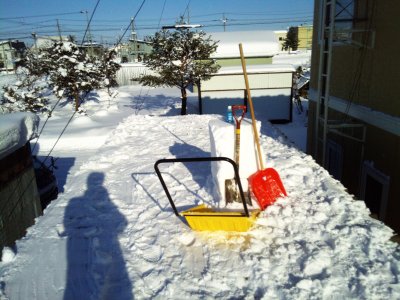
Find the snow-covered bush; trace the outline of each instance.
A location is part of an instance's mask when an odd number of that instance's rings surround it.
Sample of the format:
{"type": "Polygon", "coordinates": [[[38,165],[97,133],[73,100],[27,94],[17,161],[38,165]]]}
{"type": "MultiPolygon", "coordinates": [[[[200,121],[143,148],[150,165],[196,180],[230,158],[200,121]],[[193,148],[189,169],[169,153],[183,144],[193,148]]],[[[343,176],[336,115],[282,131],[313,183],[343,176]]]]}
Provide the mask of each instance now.
{"type": "Polygon", "coordinates": [[[11,85],[3,87],[3,98],[0,102],[0,110],[4,113],[19,111],[41,112],[45,112],[49,110],[48,103],[48,99],[42,96],[42,88],[38,86],[34,86],[33,88],[29,89],[24,88],[20,86],[14,85],[11,85]]]}
{"type": "Polygon", "coordinates": [[[19,71],[20,84],[13,86],[8,86],[4,88],[4,95],[2,100],[0,100],[0,111],[8,112],[13,111],[41,111],[46,109],[47,100],[42,96],[41,92],[43,88],[49,88],[54,94],[59,99],[66,97],[67,101],[74,101],[75,111],[81,112],[79,108],[81,103],[88,93],[99,88],[106,88],[111,95],[110,87],[117,86],[116,77],[116,73],[120,66],[112,60],[115,52],[111,51],[106,53],[101,59],[91,58],[85,52],[76,45],[70,42],[57,42],[51,47],[34,51],[29,51],[24,61],[24,68],[19,71]],[[42,87],[39,83],[42,78],[45,78],[46,86],[42,87]]]}
{"type": "Polygon", "coordinates": [[[115,62],[114,59],[116,55],[117,54],[115,50],[110,50],[104,54],[102,59],[100,63],[101,63],[100,68],[104,76],[103,85],[107,89],[109,96],[112,96],[112,92],[113,93],[110,88],[118,86],[117,80],[116,79],[116,75],[117,71],[121,68],[121,65],[115,62]]]}
{"type": "Polygon", "coordinates": [[[66,96],[68,100],[73,100],[75,104],[75,110],[78,111],[83,97],[92,90],[100,87],[99,81],[101,77],[98,64],[83,51],[74,44],[67,42],[63,43],[56,43],[50,48],[46,49],[43,58],[46,61],[50,61],[51,66],[48,74],[49,82],[55,95],[59,98],[66,96]]]}
{"type": "Polygon", "coordinates": [[[16,74],[18,80],[13,84],[6,85],[2,87],[3,91],[2,95],[2,99],[0,99],[0,112],[5,113],[21,111],[27,111],[35,113],[38,112],[45,112],[49,110],[48,101],[43,92],[45,85],[39,81],[38,72],[33,75],[27,67],[18,67],[16,74]]]}

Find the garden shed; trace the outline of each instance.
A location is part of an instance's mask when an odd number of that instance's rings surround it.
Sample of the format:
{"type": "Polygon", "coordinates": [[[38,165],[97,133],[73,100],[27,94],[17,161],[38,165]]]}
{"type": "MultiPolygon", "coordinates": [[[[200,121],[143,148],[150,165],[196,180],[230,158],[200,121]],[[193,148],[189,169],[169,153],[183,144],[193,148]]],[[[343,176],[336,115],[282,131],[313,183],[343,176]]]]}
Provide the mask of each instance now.
{"type": "Polygon", "coordinates": [[[24,236],[27,228],[33,224],[35,218],[41,215],[42,211],[39,194],[37,188],[35,175],[29,141],[37,135],[37,130],[39,122],[39,117],[30,113],[20,113],[16,113],[0,115],[0,250],[5,246],[11,246],[18,239],[24,236]]]}
{"type": "MultiPolygon", "coordinates": [[[[292,93],[293,75],[296,69],[291,65],[285,65],[271,64],[269,65],[251,65],[247,66],[247,70],[253,103],[256,115],[260,117],[266,118],[271,121],[282,122],[292,122],[292,93]]],[[[199,104],[201,114],[225,114],[228,105],[247,105],[247,97],[243,72],[241,66],[233,66],[229,67],[223,67],[209,79],[200,83],[199,104]]]]}

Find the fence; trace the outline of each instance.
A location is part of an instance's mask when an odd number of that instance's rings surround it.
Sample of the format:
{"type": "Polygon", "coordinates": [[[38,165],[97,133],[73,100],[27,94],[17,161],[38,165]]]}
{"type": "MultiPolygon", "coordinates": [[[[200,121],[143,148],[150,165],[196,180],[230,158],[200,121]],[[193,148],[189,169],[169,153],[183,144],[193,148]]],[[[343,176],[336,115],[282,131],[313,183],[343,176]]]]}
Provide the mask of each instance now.
{"type": "Polygon", "coordinates": [[[118,71],[116,75],[118,84],[121,86],[126,85],[133,85],[137,82],[139,77],[143,75],[153,74],[152,73],[146,66],[140,63],[129,63],[125,64],[121,64],[121,68],[118,71]]]}

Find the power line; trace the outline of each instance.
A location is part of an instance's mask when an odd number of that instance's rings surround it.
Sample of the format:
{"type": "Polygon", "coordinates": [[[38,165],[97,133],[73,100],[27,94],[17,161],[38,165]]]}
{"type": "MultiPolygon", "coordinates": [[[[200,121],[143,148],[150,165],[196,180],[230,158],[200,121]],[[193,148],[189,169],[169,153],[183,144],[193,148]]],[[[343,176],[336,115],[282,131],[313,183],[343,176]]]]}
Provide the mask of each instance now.
{"type": "Polygon", "coordinates": [[[163,6],[159,20],[157,27],[160,28],[160,25],[162,18],[166,3],[167,0],[164,0],[164,2],[163,6]]]}
{"type": "Polygon", "coordinates": [[[84,40],[89,29],[89,27],[95,12],[99,4],[100,0],[98,0],[94,9],[92,13],[89,21],[88,22],[84,35],[82,39],[81,45],[83,45],[84,41],[84,40]]]}
{"type": "Polygon", "coordinates": [[[125,30],[123,34],[119,40],[118,41],[116,45],[119,45],[126,33],[128,31],[135,19],[142,8],[146,0],[143,0],[139,8],[134,16],[131,20],[129,24],[125,30]]]}
{"type": "Polygon", "coordinates": [[[188,2],[184,11],[182,15],[184,16],[188,10],[191,0],[188,0],[188,2]]]}
{"type": "Polygon", "coordinates": [[[80,14],[80,12],[72,12],[68,13],[60,13],[54,14],[38,15],[26,16],[12,17],[0,18],[0,20],[5,20],[22,19],[30,18],[43,17],[58,16],[63,15],[80,14]]]}

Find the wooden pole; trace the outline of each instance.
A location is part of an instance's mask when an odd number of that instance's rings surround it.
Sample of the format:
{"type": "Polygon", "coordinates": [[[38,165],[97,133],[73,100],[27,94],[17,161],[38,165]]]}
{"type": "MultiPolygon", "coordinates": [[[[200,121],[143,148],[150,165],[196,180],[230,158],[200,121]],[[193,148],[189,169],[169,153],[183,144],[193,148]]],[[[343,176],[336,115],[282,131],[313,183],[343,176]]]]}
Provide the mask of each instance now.
{"type": "Polygon", "coordinates": [[[256,143],[259,162],[260,169],[262,170],[264,169],[263,158],[262,160],[261,150],[258,133],[256,125],[256,121],[254,111],[249,85],[248,77],[247,74],[245,58],[244,57],[242,44],[240,42],[239,47],[240,53],[242,66],[244,77],[246,88],[248,98],[248,102],[250,107],[254,137],[256,143]]]}

